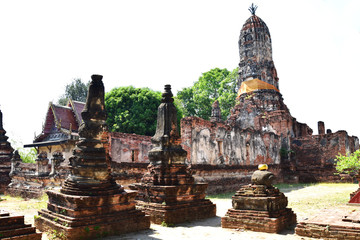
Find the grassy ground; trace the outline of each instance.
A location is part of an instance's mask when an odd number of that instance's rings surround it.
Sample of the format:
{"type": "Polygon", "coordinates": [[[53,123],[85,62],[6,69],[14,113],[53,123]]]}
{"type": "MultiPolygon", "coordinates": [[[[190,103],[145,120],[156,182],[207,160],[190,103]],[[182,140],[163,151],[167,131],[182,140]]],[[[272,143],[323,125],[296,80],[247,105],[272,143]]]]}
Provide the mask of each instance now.
{"type": "Polygon", "coordinates": [[[20,197],[11,197],[7,195],[1,195],[0,206],[0,210],[3,210],[8,212],[12,215],[24,215],[25,217],[25,223],[29,224],[33,224],[34,216],[38,214],[38,210],[43,209],[47,207],[48,196],[45,194],[39,199],[24,199],[20,197]]]}
{"type": "Polygon", "coordinates": [[[16,212],[21,212],[29,210],[35,210],[33,209],[39,210],[43,208],[46,208],[46,203],[48,199],[47,195],[45,194],[39,199],[24,199],[20,197],[11,197],[7,195],[1,197],[3,202],[0,202],[0,206],[3,204],[7,206],[7,207],[11,207],[12,210],[16,212]]]}

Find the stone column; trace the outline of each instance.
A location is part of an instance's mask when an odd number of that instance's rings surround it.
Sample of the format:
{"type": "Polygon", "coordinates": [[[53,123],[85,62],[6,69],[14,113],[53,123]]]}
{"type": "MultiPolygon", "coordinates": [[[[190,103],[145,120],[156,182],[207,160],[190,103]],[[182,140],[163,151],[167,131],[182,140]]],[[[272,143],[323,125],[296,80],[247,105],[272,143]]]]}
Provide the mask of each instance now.
{"type": "Polygon", "coordinates": [[[65,160],[62,153],[60,152],[54,152],[51,160],[51,171],[49,175],[51,177],[52,177],[56,176],[59,172],[59,167],[62,161],[63,162],[65,160]]]}
{"type": "Polygon", "coordinates": [[[212,106],[211,116],[210,121],[213,122],[221,122],[221,110],[219,106],[219,102],[217,100],[215,101],[214,102],[212,106]]]}
{"type": "Polygon", "coordinates": [[[325,133],[325,127],[324,122],[320,121],[318,123],[318,134],[320,135],[324,135],[325,133]]]}
{"type": "Polygon", "coordinates": [[[22,161],[22,160],[18,152],[18,150],[16,150],[13,155],[11,159],[11,170],[9,174],[10,178],[11,177],[17,174],[18,173],[18,169],[17,168],[20,164],[22,161]]]}
{"type": "Polygon", "coordinates": [[[46,152],[42,152],[38,154],[38,158],[34,161],[36,161],[36,170],[35,175],[40,176],[45,176],[49,175],[49,168],[48,163],[49,165],[49,159],[47,158],[47,154],[46,152]]]}

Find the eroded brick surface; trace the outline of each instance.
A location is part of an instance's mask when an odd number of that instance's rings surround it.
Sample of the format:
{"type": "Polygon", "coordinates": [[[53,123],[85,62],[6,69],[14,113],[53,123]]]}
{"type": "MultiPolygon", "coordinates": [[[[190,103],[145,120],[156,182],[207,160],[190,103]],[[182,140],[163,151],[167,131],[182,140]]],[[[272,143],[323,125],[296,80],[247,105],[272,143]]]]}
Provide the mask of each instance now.
{"type": "Polygon", "coordinates": [[[320,213],[298,223],[295,229],[296,234],[302,236],[317,238],[328,239],[360,239],[360,210],[358,206],[344,207],[346,206],[340,206],[330,209],[323,209],[320,213]]]}
{"type": "Polygon", "coordinates": [[[16,239],[17,240],[41,240],[42,236],[42,234],[40,233],[36,233],[36,229],[29,224],[25,224],[24,221],[24,216],[10,216],[10,214],[6,212],[0,210],[0,238],[4,240],[16,239]]]}

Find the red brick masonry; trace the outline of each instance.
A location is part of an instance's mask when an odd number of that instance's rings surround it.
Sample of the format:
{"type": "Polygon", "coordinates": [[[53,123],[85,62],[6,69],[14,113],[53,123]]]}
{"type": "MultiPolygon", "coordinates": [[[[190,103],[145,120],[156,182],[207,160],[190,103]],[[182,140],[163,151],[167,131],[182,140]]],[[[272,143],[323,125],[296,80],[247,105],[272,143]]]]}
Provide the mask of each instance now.
{"type": "Polygon", "coordinates": [[[24,216],[11,216],[6,212],[2,212],[0,209],[0,239],[5,240],[11,239],[22,240],[41,240],[42,236],[42,234],[40,233],[36,233],[36,229],[29,224],[24,224],[24,216]]]}
{"type": "Polygon", "coordinates": [[[295,229],[296,234],[303,236],[316,238],[337,239],[360,239],[360,206],[340,206],[335,209],[327,209],[323,210],[317,215],[305,220],[298,223],[295,229]]]}

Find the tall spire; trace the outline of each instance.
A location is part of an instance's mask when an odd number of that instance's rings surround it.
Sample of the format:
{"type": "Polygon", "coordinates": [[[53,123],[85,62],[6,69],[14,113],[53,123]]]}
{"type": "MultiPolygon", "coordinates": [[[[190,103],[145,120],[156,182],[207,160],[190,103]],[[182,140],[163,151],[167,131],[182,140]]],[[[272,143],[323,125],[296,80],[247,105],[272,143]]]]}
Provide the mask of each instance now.
{"type": "Polygon", "coordinates": [[[157,125],[155,134],[152,138],[152,143],[157,146],[164,147],[174,143],[179,139],[179,134],[177,126],[177,111],[175,106],[173,102],[174,102],[173,95],[171,91],[171,85],[165,85],[164,91],[162,94],[162,98],[160,106],[158,108],[157,125]]]}
{"type": "Polygon", "coordinates": [[[247,9],[252,13],[250,14],[255,15],[256,9],[257,11],[258,6],[254,5],[254,3],[252,3],[250,7],[247,9]]]}
{"type": "Polygon", "coordinates": [[[241,90],[239,94],[240,96],[243,92],[247,92],[258,89],[271,89],[275,91],[279,91],[277,72],[272,58],[272,48],[270,32],[265,22],[255,14],[257,6],[253,4],[249,7],[249,11],[253,14],[246,21],[240,32],[239,43],[239,53],[240,57],[239,68],[239,81],[238,85],[241,90]],[[244,91],[243,82],[250,80],[250,81],[246,83],[249,86],[244,91]]]}

